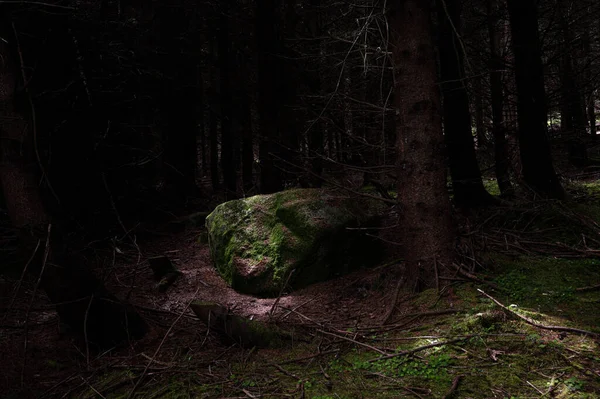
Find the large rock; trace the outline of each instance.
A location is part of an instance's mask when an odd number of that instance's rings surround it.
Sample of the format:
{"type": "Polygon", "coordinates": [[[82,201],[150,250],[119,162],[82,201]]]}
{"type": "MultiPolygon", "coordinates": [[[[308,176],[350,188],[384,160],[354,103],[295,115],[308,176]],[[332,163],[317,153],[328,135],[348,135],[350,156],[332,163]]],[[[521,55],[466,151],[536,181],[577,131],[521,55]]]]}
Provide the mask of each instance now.
{"type": "Polygon", "coordinates": [[[358,198],[343,194],[315,189],[295,189],[269,195],[261,195],[220,204],[207,218],[206,222],[212,258],[217,270],[234,289],[240,292],[265,296],[277,296],[289,274],[293,270],[289,283],[289,288],[295,289],[345,273],[358,267],[373,265],[379,261],[383,252],[381,241],[375,238],[376,232],[366,228],[377,227],[385,207],[382,202],[372,199],[358,198]]]}

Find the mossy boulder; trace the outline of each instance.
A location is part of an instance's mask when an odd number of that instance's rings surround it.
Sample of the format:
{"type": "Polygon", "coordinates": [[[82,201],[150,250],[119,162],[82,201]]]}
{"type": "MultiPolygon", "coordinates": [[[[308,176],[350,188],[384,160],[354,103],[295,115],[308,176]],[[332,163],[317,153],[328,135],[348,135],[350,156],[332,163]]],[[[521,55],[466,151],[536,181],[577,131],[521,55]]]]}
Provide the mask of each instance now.
{"type": "Polygon", "coordinates": [[[376,199],[360,198],[325,190],[313,189],[294,189],[268,195],[262,195],[227,202],[220,205],[207,217],[206,222],[212,258],[218,272],[237,291],[266,297],[278,295],[290,275],[288,288],[295,289],[345,273],[360,267],[373,265],[381,260],[383,245],[372,228],[379,227],[381,216],[385,210],[385,205],[376,199]]]}

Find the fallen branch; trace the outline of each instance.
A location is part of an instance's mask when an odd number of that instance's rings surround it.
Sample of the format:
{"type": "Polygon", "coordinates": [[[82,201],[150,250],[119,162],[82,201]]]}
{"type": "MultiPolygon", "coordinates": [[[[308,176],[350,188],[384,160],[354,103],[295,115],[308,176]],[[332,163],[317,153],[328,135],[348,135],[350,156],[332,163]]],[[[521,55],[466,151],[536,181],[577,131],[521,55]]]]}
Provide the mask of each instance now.
{"type": "Polygon", "coordinates": [[[386,325],[393,314],[398,300],[399,294],[401,287],[404,282],[404,281],[403,277],[398,281],[393,298],[393,300],[389,309],[387,310],[382,322],[382,325],[386,325]]]}
{"type": "Polygon", "coordinates": [[[477,289],[480,293],[490,299],[499,306],[503,309],[516,316],[527,323],[537,328],[548,330],[569,332],[577,334],[586,335],[590,335],[596,337],[600,337],[600,334],[585,330],[567,327],[561,326],[549,326],[538,323],[526,317],[515,312],[504,305],[497,300],[480,289],[477,289]]]}
{"type": "Polygon", "coordinates": [[[474,275],[470,273],[465,270],[460,266],[453,263],[452,265],[457,271],[460,274],[464,277],[473,281],[480,284],[486,285],[496,290],[503,291],[496,284],[480,279],[474,275]]]}
{"type": "Polygon", "coordinates": [[[449,399],[455,392],[457,390],[460,379],[464,377],[463,375],[460,375],[455,377],[449,390],[443,398],[444,399],[449,399]]]}
{"type": "Polygon", "coordinates": [[[301,381],[301,378],[286,370],[278,364],[272,364],[273,368],[274,367],[284,374],[299,381],[301,381]]]}
{"type": "Polygon", "coordinates": [[[578,288],[576,288],[577,293],[578,292],[586,292],[591,291],[600,290],[600,284],[597,285],[584,287],[578,288]]]}
{"type": "Polygon", "coordinates": [[[448,341],[440,342],[423,346],[409,350],[398,352],[393,354],[387,355],[372,359],[367,362],[371,363],[396,357],[408,355],[413,354],[417,352],[435,347],[451,344],[463,341],[471,338],[477,336],[473,334],[474,335],[468,335],[464,337],[453,339],[448,341]]]}
{"type": "Polygon", "coordinates": [[[270,320],[272,317],[273,312],[280,300],[284,290],[288,284],[290,279],[292,275],[295,271],[295,269],[292,269],[288,274],[288,275],[283,285],[282,285],[278,296],[274,302],[270,310],[268,316],[270,320]]]}
{"type": "MultiPolygon", "coordinates": [[[[317,357],[322,356],[329,354],[338,353],[340,349],[335,349],[331,350],[325,351],[312,355],[310,355],[293,359],[291,359],[281,362],[278,363],[279,365],[283,364],[287,364],[291,363],[304,361],[309,360],[311,360],[317,357]]],[[[271,364],[274,365],[276,364],[271,364]]]]}
{"type": "Polygon", "coordinates": [[[131,399],[134,395],[140,384],[145,377],[150,367],[155,361],[157,356],[166,340],[169,336],[172,330],[176,324],[183,316],[194,300],[200,289],[200,287],[198,287],[192,298],[187,305],[182,311],[175,321],[172,323],[170,327],[164,335],[160,343],[156,349],[152,357],[147,364],[144,369],[142,373],[127,396],[128,399],[131,399]]]}
{"type": "MultiPolygon", "coordinates": [[[[415,393],[415,388],[406,387],[401,381],[395,378],[391,377],[379,372],[368,373],[375,376],[390,380],[399,384],[400,384],[400,388],[414,395],[420,399],[423,399],[423,396],[419,395],[416,391],[415,393]]],[[[429,393],[431,392],[426,392],[429,393]]]]}
{"type": "Polygon", "coordinates": [[[381,354],[385,354],[388,352],[385,352],[385,351],[375,347],[368,344],[362,343],[351,338],[341,335],[319,329],[316,331],[319,332],[323,334],[330,335],[334,337],[342,339],[367,348],[375,351],[381,354]]]}

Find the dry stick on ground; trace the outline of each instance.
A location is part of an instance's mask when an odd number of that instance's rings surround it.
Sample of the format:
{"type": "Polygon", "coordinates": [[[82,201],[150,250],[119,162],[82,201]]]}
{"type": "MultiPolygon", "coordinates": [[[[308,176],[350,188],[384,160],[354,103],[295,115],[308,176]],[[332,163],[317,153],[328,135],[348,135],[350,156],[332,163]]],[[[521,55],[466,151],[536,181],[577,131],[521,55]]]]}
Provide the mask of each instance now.
{"type": "Polygon", "coordinates": [[[296,310],[317,299],[318,298],[312,298],[302,303],[291,310],[287,312],[287,313],[280,317],[280,320],[282,320],[288,317],[292,312],[292,311],[296,311],[296,310]]]}
{"type": "Polygon", "coordinates": [[[39,287],[44,273],[47,262],[50,249],[50,236],[51,232],[52,224],[48,224],[46,240],[42,262],[40,273],[36,282],[27,311],[25,317],[25,330],[24,334],[25,336],[24,343],[23,358],[23,362],[21,372],[21,386],[25,385],[24,384],[24,377],[26,364],[28,344],[28,325],[29,315],[39,287]]]}
{"type": "Polygon", "coordinates": [[[348,341],[375,351],[381,354],[387,354],[387,352],[378,348],[375,347],[368,344],[362,343],[351,338],[341,335],[319,329],[318,328],[317,332],[328,335],[348,341]]]}
{"type": "Polygon", "coordinates": [[[295,271],[295,269],[292,269],[288,274],[288,275],[284,283],[281,288],[278,296],[274,302],[269,312],[269,319],[273,318],[272,317],[273,312],[280,300],[284,290],[288,284],[289,281],[292,275],[295,271]]]}
{"type": "Polygon", "coordinates": [[[255,399],[259,397],[255,396],[247,390],[246,389],[242,389],[242,392],[248,397],[252,399],[255,399]]]}
{"type": "Polygon", "coordinates": [[[486,285],[496,290],[502,291],[502,289],[495,284],[493,283],[482,280],[470,273],[462,269],[462,267],[453,263],[453,267],[458,271],[458,273],[471,280],[480,284],[486,285]]]}
{"type": "Polygon", "coordinates": [[[270,364],[284,374],[299,381],[301,381],[301,378],[286,370],[278,364],[270,364]]]}
{"type": "MultiPolygon", "coordinates": [[[[340,352],[339,351],[339,349],[331,349],[333,350],[329,350],[317,353],[317,354],[291,359],[281,362],[278,363],[279,365],[292,363],[297,362],[305,361],[307,360],[311,360],[317,357],[340,352]]],[[[274,365],[276,364],[272,364],[270,365],[274,365]]]]}
{"type": "Polygon", "coordinates": [[[459,375],[455,377],[449,390],[443,398],[444,399],[449,399],[455,392],[457,390],[460,379],[464,377],[463,375],[459,375]]]}
{"type": "MultiPolygon", "coordinates": [[[[41,242],[42,241],[38,239],[36,246],[33,251],[30,257],[26,263],[22,272],[16,288],[10,302],[2,319],[2,322],[4,322],[8,316],[12,309],[17,296],[29,266],[32,261],[37,253],[41,242]]],[[[54,309],[54,306],[50,307],[54,309]]]]}
{"type": "Polygon", "coordinates": [[[600,290],[600,284],[592,286],[578,288],[574,289],[578,292],[584,292],[591,291],[600,290]]]}
{"type": "Polygon", "coordinates": [[[416,392],[415,393],[415,388],[411,388],[407,387],[404,386],[404,383],[397,379],[392,377],[390,377],[382,373],[377,372],[373,372],[368,374],[373,375],[390,380],[397,383],[401,385],[400,388],[414,395],[420,399],[424,398],[416,392]]]}
{"type": "Polygon", "coordinates": [[[201,287],[199,286],[191,299],[183,310],[164,335],[159,345],[153,355],[151,359],[147,364],[142,374],[138,379],[126,399],[131,399],[134,395],[137,389],[144,378],[149,368],[158,354],[164,343],[174,327],[188,309],[191,304],[195,299],[201,287]]]}
{"type": "Polygon", "coordinates": [[[388,325],[385,330],[379,326],[375,327],[371,327],[359,328],[360,331],[367,332],[375,331],[378,332],[387,331],[405,326],[411,323],[418,318],[421,317],[433,316],[450,314],[459,313],[463,311],[463,309],[444,309],[442,310],[421,312],[405,314],[400,315],[399,321],[394,324],[388,325]],[[407,322],[398,323],[407,318],[412,318],[407,322]]]}
{"type": "Polygon", "coordinates": [[[390,307],[387,311],[385,315],[381,324],[383,325],[387,324],[387,323],[393,314],[397,303],[400,290],[404,280],[402,277],[398,282],[396,289],[394,293],[393,300],[390,307]]]}
{"type": "Polygon", "coordinates": [[[84,317],[84,335],[86,354],[86,366],[88,371],[90,368],[90,347],[88,337],[88,331],[87,324],[89,313],[92,303],[94,299],[94,294],[92,293],[89,300],[84,317]]]}
{"type": "Polygon", "coordinates": [[[577,334],[590,335],[596,337],[600,337],[600,334],[585,330],[567,327],[561,326],[549,326],[540,324],[526,317],[515,312],[504,305],[497,300],[480,289],[477,289],[480,293],[490,299],[499,306],[503,309],[516,316],[527,323],[537,328],[548,330],[569,332],[577,334]]]}
{"type": "Polygon", "coordinates": [[[463,341],[477,336],[476,334],[471,334],[473,335],[468,335],[463,337],[450,340],[427,345],[412,349],[388,355],[383,356],[369,360],[368,362],[371,363],[396,357],[408,355],[413,354],[417,352],[435,347],[451,344],[463,341]]]}
{"type": "Polygon", "coordinates": [[[289,311],[296,314],[302,318],[314,324],[319,327],[324,328],[324,323],[320,323],[297,311],[297,310],[282,306],[281,307],[281,308],[289,311]]]}

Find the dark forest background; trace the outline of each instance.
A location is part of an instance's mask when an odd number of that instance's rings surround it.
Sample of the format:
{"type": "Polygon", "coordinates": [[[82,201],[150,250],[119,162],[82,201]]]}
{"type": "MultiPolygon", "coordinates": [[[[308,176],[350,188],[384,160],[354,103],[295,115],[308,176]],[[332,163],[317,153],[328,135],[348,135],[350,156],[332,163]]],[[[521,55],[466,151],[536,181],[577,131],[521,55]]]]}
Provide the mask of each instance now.
{"type": "MultiPolygon", "coordinates": [[[[192,212],[209,211],[223,201],[295,187],[338,187],[358,195],[369,193],[389,203],[408,201],[405,194],[424,189],[403,179],[399,153],[403,94],[415,92],[402,77],[404,53],[401,49],[413,34],[431,45],[430,59],[416,61],[435,66],[436,82],[445,141],[443,173],[448,172],[448,193],[455,210],[470,210],[524,198],[565,199],[564,183],[573,178],[596,176],[600,162],[596,141],[600,71],[600,3],[593,0],[441,0],[436,2],[365,0],[343,1],[186,1],[0,1],[0,61],[1,145],[0,260],[4,272],[18,277],[26,264],[65,322],[82,330],[83,324],[93,323],[89,339],[103,345],[121,341],[124,333],[110,325],[126,319],[130,335],[144,335],[144,323],[129,306],[123,306],[100,282],[111,270],[89,270],[98,264],[86,252],[97,248],[136,247],[156,226],[192,212]],[[426,12],[430,19],[423,27],[403,14],[410,7],[426,12]]],[[[431,217],[425,229],[439,229],[431,217]]],[[[401,232],[401,238],[419,241],[401,232]]]]}
{"type": "MultiPolygon", "coordinates": [[[[80,229],[90,234],[121,231],[117,214],[129,229],[142,219],[167,218],[189,200],[199,200],[204,205],[221,200],[277,191],[287,187],[350,183],[353,188],[375,183],[394,188],[396,143],[392,65],[384,2],[330,2],[317,0],[308,2],[157,2],[108,1],[43,4],[20,2],[4,5],[3,36],[17,65],[15,93],[16,111],[35,121],[35,159],[39,166],[40,189],[49,214],[59,216],[67,230],[80,229]]],[[[522,179],[517,141],[517,114],[516,63],[511,41],[509,14],[503,1],[450,1],[436,11],[441,23],[434,23],[442,88],[449,97],[444,103],[446,125],[468,121],[482,172],[488,177],[498,174],[503,195],[522,179]],[[455,23],[444,23],[444,12],[455,12],[455,23]]],[[[538,19],[541,69],[545,92],[549,137],[563,139],[552,143],[564,146],[573,163],[583,166],[588,160],[583,149],[596,126],[595,94],[598,82],[599,8],[595,1],[540,1],[534,20],[519,20],[524,30],[538,19]]],[[[448,147],[449,160],[469,158],[452,154],[465,148],[458,145],[448,147]]]]}

